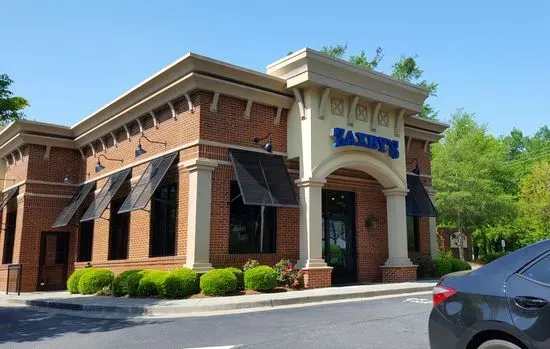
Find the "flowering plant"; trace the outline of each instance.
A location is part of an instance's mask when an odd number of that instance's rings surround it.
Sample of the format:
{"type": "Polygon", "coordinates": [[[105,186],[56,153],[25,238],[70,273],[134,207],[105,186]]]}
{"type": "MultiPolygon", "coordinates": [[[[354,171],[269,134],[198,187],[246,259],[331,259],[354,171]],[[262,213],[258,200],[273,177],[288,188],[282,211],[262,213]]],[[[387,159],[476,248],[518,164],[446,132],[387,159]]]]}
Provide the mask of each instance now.
{"type": "Polygon", "coordinates": [[[250,269],[256,268],[256,267],[260,266],[260,263],[256,260],[249,259],[245,264],[243,268],[244,273],[245,272],[250,269]]]}
{"type": "Polygon", "coordinates": [[[288,287],[296,289],[302,288],[304,284],[303,276],[301,270],[295,268],[295,264],[289,260],[283,259],[277,263],[274,268],[277,273],[277,279],[279,284],[288,287]]]}

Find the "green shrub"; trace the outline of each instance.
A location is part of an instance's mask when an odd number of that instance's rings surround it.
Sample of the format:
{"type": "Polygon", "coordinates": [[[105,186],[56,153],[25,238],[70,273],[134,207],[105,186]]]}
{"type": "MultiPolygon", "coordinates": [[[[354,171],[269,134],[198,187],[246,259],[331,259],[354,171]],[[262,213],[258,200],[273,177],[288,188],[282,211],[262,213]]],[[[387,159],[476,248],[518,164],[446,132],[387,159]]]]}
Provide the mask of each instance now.
{"type": "Polygon", "coordinates": [[[433,277],[435,276],[434,265],[432,260],[430,256],[425,255],[413,259],[413,264],[418,266],[417,267],[417,277],[420,278],[428,278],[433,277]]]}
{"type": "Polygon", "coordinates": [[[188,296],[197,293],[198,289],[198,277],[197,273],[190,269],[186,268],[180,268],[171,271],[166,275],[161,284],[162,293],[161,294],[166,297],[173,298],[180,298],[188,296]]]}
{"type": "Polygon", "coordinates": [[[113,283],[112,291],[114,296],[119,297],[125,296],[128,295],[128,282],[131,276],[135,274],[140,272],[142,270],[127,270],[118,275],[114,280],[113,283]]]}
{"type": "Polygon", "coordinates": [[[138,287],[138,296],[145,297],[160,295],[162,294],[162,284],[164,281],[164,279],[168,273],[166,271],[158,270],[147,270],[143,272],[143,277],[140,279],[138,287]]]}
{"type": "Polygon", "coordinates": [[[126,287],[128,296],[133,297],[135,297],[139,296],[139,284],[141,280],[145,275],[147,271],[143,270],[136,273],[129,275],[126,282],[126,287]]]}
{"type": "Polygon", "coordinates": [[[78,289],[79,293],[84,294],[94,294],[100,291],[105,287],[111,285],[114,279],[114,275],[113,272],[107,269],[97,269],[95,268],[92,270],[84,273],[80,278],[78,284],[78,289]]]}
{"type": "Polygon", "coordinates": [[[67,282],[67,288],[70,293],[75,294],[79,293],[78,286],[80,278],[86,273],[90,271],[95,270],[95,268],[81,268],[83,269],[78,269],[74,271],[68,279],[67,282]]]}
{"type": "Polygon", "coordinates": [[[249,259],[245,264],[243,268],[244,273],[245,272],[250,269],[256,268],[256,267],[260,266],[260,263],[256,260],[249,259]]]}
{"type": "Polygon", "coordinates": [[[452,267],[452,272],[462,271],[467,270],[471,270],[471,266],[466,262],[459,259],[452,258],[450,260],[452,267]]]}
{"type": "Polygon", "coordinates": [[[244,272],[241,270],[237,268],[233,267],[229,268],[225,268],[230,271],[236,276],[237,280],[237,289],[242,290],[244,289],[244,272]]]}
{"type": "Polygon", "coordinates": [[[481,257],[480,260],[482,263],[487,264],[497,259],[502,257],[508,253],[504,252],[500,251],[502,252],[495,252],[486,254],[481,257]]]}
{"type": "Polygon", "coordinates": [[[200,279],[200,287],[202,292],[206,295],[220,296],[236,292],[237,288],[237,278],[234,273],[229,270],[225,269],[214,269],[202,275],[200,279]]]}
{"type": "Polygon", "coordinates": [[[436,277],[442,277],[442,276],[452,272],[452,264],[450,260],[445,258],[437,258],[439,259],[434,259],[433,262],[436,277]]]}
{"type": "Polygon", "coordinates": [[[260,266],[253,269],[247,270],[244,277],[245,281],[245,288],[260,291],[267,291],[272,289],[277,286],[277,272],[272,268],[268,266],[260,266]]]}

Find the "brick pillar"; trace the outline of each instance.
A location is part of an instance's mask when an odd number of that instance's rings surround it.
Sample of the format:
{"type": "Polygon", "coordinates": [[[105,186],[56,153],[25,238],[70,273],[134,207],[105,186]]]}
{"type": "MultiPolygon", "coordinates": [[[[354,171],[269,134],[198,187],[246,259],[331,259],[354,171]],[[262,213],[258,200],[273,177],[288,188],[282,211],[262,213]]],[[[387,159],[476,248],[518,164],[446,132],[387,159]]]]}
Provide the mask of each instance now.
{"type": "Polygon", "coordinates": [[[218,164],[210,160],[202,159],[194,159],[182,163],[188,172],[188,211],[186,251],[186,266],[198,272],[206,272],[212,268],[210,261],[210,234],[211,212],[212,190],[212,172],[218,164]]]}
{"type": "Polygon", "coordinates": [[[413,266],[408,256],[406,220],[406,209],[405,200],[408,190],[400,188],[392,188],[383,191],[386,196],[387,205],[388,237],[388,259],[382,269],[382,282],[400,282],[416,280],[416,266],[413,266]]]}
{"type": "Polygon", "coordinates": [[[298,264],[303,270],[305,287],[310,288],[327,287],[331,286],[331,281],[332,267],[328,267],[322,256],[322,236],[323,232],[322,225],[322,188],[326,181],[322,180],[307,179],[296,181],[300,190],[300,259],[298,264]]]}

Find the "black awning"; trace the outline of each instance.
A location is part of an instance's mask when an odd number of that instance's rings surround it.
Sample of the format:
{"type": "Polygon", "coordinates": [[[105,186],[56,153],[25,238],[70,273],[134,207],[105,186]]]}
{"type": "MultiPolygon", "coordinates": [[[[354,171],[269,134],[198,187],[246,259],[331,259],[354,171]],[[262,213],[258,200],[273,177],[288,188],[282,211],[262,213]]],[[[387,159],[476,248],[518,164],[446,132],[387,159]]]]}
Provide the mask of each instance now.
{"type": "Polygon", "coordinates": [[[172,164],[178,153],[175,152],[168,155],[152,160],[141,176],[138,182],[126,199],[117,213],[123,213],[145,208],[149,202],[156,189],[166,174],[172,164]]]}
{"type": "Polygon", "coordinates": [[[100,217],[103,213],[122,184],[126,179],[131,171],[131,169],[127,169],[111,175],[99,193],[94,199],[80,221],[82,222],[96,219],[100,217]]]}
{"type": "Polygon", "coordinates": [[[7,204],[12,197],[18,192],[18,188],[20,187],[15,187],[3,193],[2,199],[0,202],[0,210],[4,209],[7,204]]]}
{"type": "Polygon", "coordinates": [[[249,205],[291,207],[298,207],[293,183],[288,173],[284,160],[282,156],[231,149],[230,155],[244,204],[249,205]]]}
{"type": "Polygon", "coordinates": [[[83,202],[95,185],[95,182],[91,182],[84,185],[80,186],[76,194],[74,195],[53,224],[52,228],[62,227],[67,225],[83,202]]]}
{"type": "Polygon", "coordinates": [[[421,181],[419,176],[413,175],[407,175],[407,180],[409,192],[406,197],[406,212],[407,216],[433,217],[437,217],[437,213],[433,204],[421,181]]]}

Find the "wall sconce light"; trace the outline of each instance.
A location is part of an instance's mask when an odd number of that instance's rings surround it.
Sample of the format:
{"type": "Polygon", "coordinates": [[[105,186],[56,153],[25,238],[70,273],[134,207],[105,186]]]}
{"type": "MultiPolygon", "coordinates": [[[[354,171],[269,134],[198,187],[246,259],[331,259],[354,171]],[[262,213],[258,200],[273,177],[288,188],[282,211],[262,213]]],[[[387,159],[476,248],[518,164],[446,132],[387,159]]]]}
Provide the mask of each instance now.
{"type": "Polygon", "coordinates": [[[108,158],[104,155],[102,154],[98,156],[98,160],[95,166],[95,172],[97,173],[105,169],[105,166],[102,165],[100,161],[101,156],[102,157],[110,161],[118,161],[122,163],[123,163],[123,160],[121,159],[114,159],[108,158]]]}
{"type": "Polygon", "coordinates": [[[135,151],[135,157],[138,157],[146,153],[147,151],[142,147],[141,140],[142,138],[146,139],[149,143],[162,144],[166,147],[167,146],[167,142],[165,142],[153,141],[149,139],[143,134],[142,134],[138,140],[138,145],[135,151]]]}
{"type": "Polygon", "coordinates": [[[65,184],[70,184],[72,183],[71,179],[70,179],[68,174],[64,177],[63,182],[65,184]]]}
{"type": "Polygon", "coordinates": [[[420,175],[420,170],[419,166],[418,161],[416,158],[411,159],[411,161],[408,161],[407,164],[412,164],[414,160],[415,164],[415,166],[413,170],[411,172],[417,175],[420,175]]]}
{"type": "MultiPolygon", "coordinates": [[[[269,153],[272,153],[272,141],[270,137],[267,142],[261,146],[261,149],[269,153]]],[[[254,143],[258,144],[261,141],[266,139],[271,136],[271,133],[268,134],[268,135],[262,138],[254,137],[254,143]]]]}
{"type": "Polygon", "coordinates": [[[365,228],[370,229],[375,227],[377,222],[377,217],[373,215],[370,215],[365,218],[365,228]]]}

